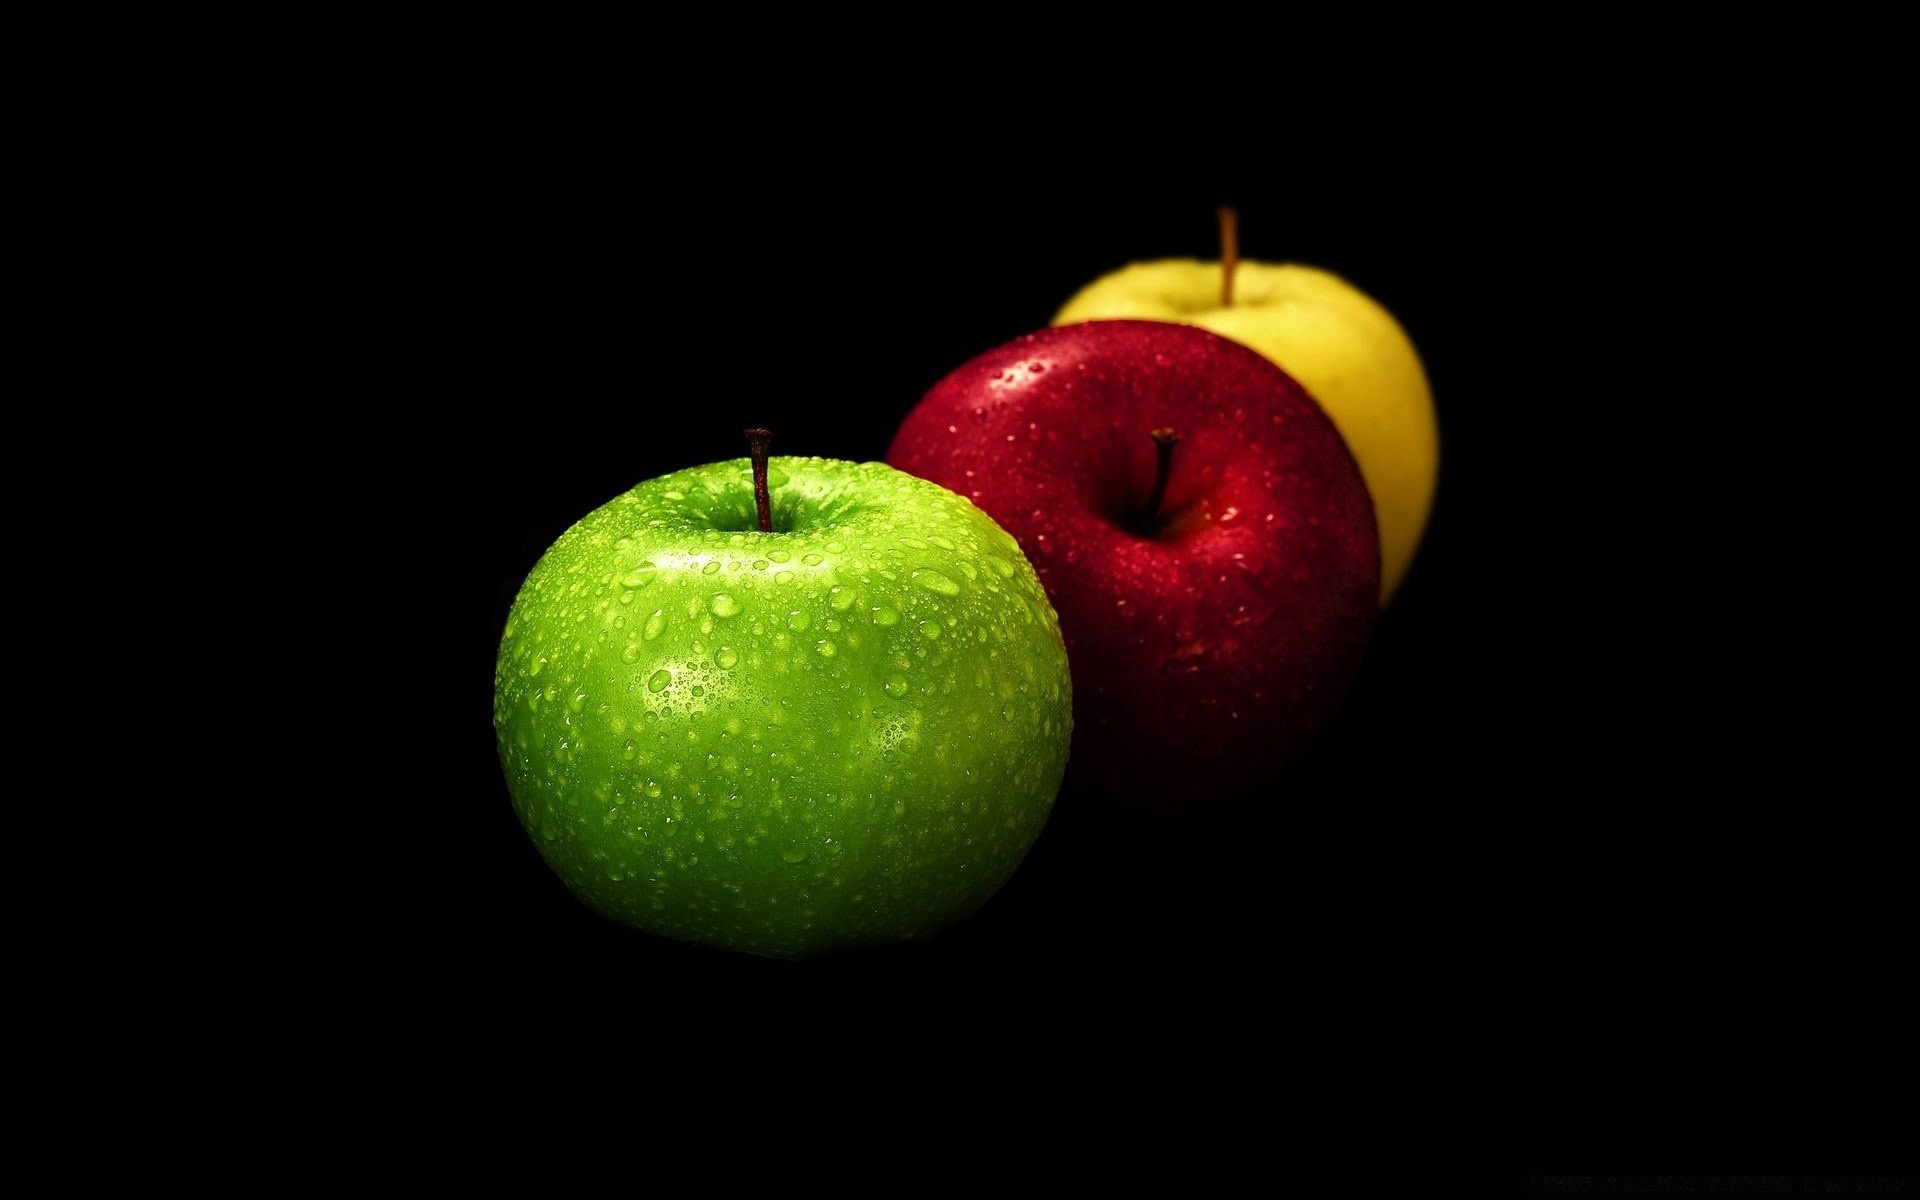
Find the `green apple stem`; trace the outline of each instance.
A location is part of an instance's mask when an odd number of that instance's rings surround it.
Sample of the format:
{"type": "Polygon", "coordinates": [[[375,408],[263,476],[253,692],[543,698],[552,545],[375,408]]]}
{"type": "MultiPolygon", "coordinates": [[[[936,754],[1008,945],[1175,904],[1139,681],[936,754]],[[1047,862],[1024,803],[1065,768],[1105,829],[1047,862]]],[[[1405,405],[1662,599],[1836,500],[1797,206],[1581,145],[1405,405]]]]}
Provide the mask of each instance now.
{"type": "Polygon", "coordinates": [[[1222,270],[1221,307],[1231,307],[1233,300],[1233,282],[1238,259],[1237,232],[1237,211],[1233,206],[1222,206],[1218,207],[1218,215],[1222,270]]]}
{"type": "Polygon", "coordinates": [[[742,431],[748,444],[753,476],[753,480],[759,532],[772,532],[772,526],[768,480],[768,455],[773,433],[765,428],[754,427],[742,431]]]}
{"type": "Polygon", "coordinates": [[[1149,498],[1144,511],[1144,525],[1150,531],[1158,531],[1161,519],[1160,510],[1170,475],[1174,447],[1180,439],[1180,435],[1174,428],[1165,426],[1152,429],[1149,433],[1156,445],[1157,461],[1155,478],[1149,498]]]}

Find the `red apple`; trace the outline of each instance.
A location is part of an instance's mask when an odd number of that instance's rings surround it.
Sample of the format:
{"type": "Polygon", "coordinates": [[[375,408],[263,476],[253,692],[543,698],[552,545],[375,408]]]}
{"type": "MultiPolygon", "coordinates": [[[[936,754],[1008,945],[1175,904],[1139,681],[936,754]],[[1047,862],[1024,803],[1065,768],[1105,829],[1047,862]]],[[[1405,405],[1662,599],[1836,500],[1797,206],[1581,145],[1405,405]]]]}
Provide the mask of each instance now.
{"type": "Polygon", "coordinates": [[[1147,801],[1196,799],[1242,791],[1300,753],[1343,700],[1367,646],[1378,610],[1381,563],[1372,503],[1355,461],[1332,423],[1300,385],[1262,355],[1197,327],[1116,319],[1065,326],[1030,334],[971,360],[938,383],[908,416],[889,447],[888,462],[967,496],[1020,541],[1058,613],[1073,675],[1076,724],[1069,777],[1098,794],[1147,801]]]}

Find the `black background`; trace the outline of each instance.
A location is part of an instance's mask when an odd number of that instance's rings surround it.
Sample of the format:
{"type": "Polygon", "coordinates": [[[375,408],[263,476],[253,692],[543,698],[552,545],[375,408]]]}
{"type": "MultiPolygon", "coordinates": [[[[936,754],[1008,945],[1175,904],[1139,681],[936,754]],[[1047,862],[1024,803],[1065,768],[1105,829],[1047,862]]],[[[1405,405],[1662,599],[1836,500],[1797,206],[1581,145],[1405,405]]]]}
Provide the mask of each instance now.
{"type": "Polygon", "coordinates": [[[462,570],[474,587],[455,619],[465,653],[445,697],[460,715],[441,788],[446,849],[461,865],[461,968],[604,985],[643,979],[771,977],[831,990],[886,976],[1152,1000],[1174,985],[1192,997],[1389,976],[1440,953],[1463,898],[1448,847],[1423,846],[1421,832],[1464,770],[1468,731],[1490,720],[1462,704],[1459,685],[1492,661],[1478,609],[1488,594],[1473,513],[1496,490],[1485,477],[1505,398],[1488,390],[1485,304],[1495,285],[1473,274],[1488,257],[1418,210],[1383,211],[1375,195],[1253,193],[1171,198],[888,194],[834,207],[698,200],[647,217],[645,234],[606,196],[560,172],[548,194],[517,197],[473,267],[470,330],[452,332],[475,409],[457,460],[462,570]],[[1254,794],[1124,813],[1098,809],[1069,792],[1010,886],[971,920],[925,943],[794,964],[770,964],[665,942],[606,923],[575,902],[541,862],[510,808],[489,730],[492,658],[508,605],[537,556],[574,520],[636,482],[677,467],[740,454],[739,428],[761,422],[776,430],[776,452],[877,460],[917,397],[966,358],[1045,324],[1065,298],[1100,274],[1144,257],[1216,256],[1215,202],[1241,207],[1244,257],[1315,263],[1345,275],[1396,313],[1423,354],[1439,400],[1445,450],[1440,499],[1420,558],[1387,616],[1348,706],[1313,755],[1254,794]]]}
{"type": "Polygon", "coordinates": [[[1625,1041],[1629,1027],[1683,1037],[1691,1021],[1758,1022],[1854,982],[1880,997],[1895,914],[1881,802],[1826,752],[1845,694],[1801,674],[1817,653],[1795,636],[1752,651],[1845,556],[1810,526],[1802,493],[1749,486],[1762,450],[1729,411],[1737,331],[1718,315],[1742,285],[1700,244],[1656,287],[1635,271],[1673,250],[1668,218],[1687,227],[1713,205],[1676,195],[1656,230],[1640,178],[1458,153],[1399,166],[1308,161],[1144,191],[1113,185],[1114,168],[1035,173],[1050,151],[964,152],[919,174],[896,173],[856,148],[807,172],[688,175],[672,157],[614,161],[561,129],[507,129],[497,144],[422,151],[435,184],[382,230],[402,269],[368,337],[406,347],[402,393],[429,398],[428,422],[364,411],[376,463],[440,529],[427,562],[404,531],[392,545],[419,598],[426,721],[405,721],[407,802],[379,918],[393,960],[468,1004],[487,997],[582,1021],[616,996],[622,1022],[684,1024],[700,996],[797,1013],[796,1002],[900,1016],[938,996],[946,1013],[1048,1037],[1078,1023],[1308,1054],[1413,1026],[1471,1041],[1529,1025],[1625,1041]],[[1240,207],[1243,257],[1307,262],[1340,272],[1398,316],[1425,360],[1441,420],[1441,487],[1426,539],[1343,712],[1306,759],[1256,793],[1168,811],[1106,812],[1064,798],[1021,871],[983,911],[928,942],[787,965],[667,943],[594,917],[546,869],[510,810],[489,727],[493,656],[514,590],[540,554],[571,522],[638,480],[738,453],[741,426],[774,427],[777,453],[880,459],[899,420],[930,385],[972,355],[1044,324],[1063,300],[1099,274],[1144,257],[1215,254],[1214,205],[1240,207]],[[1776,534],[1798,529],[1789,562],[1776,534]]]}

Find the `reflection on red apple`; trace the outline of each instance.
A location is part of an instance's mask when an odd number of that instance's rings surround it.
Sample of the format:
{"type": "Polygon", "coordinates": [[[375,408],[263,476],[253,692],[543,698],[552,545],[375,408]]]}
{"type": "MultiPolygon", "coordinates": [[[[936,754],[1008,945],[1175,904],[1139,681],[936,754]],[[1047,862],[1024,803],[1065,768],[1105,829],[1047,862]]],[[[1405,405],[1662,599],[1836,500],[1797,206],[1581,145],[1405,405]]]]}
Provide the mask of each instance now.
{"type": "Polygon", "coordinates": [[[1298,384],[1261,355],[1196,327],[1126,320],[1089,322],[1032,333],[973,359],[936,384],[898,430],[887,457],[891,464],[968,496],[1021,542],[1058,611],[1074,677],[1076,726],[1069,779],[1099,794],[1151,802],[1199,800],[1244,790],[1299,754],[1339,706],[1363,657],[1378,609],[1381,566],[1372,504],[1355,462],[1331,422],[1298,384]],[[1161,458],[1169,462],[1157,511],[1149,511],[1161,458]]]}

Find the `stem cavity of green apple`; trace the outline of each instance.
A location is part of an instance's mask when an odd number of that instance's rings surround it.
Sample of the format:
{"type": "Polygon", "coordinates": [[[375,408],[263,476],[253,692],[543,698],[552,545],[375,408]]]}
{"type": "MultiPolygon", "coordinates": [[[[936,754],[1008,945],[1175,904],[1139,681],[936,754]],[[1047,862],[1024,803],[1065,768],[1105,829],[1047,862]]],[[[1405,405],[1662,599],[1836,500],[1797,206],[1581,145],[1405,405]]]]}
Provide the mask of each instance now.
{"type": "Polygon", "coordinates": [[[1222,205],[1218,209],[1218,216],[1222,269],[1221,307],[1231,307],[1233,299],[1233,281],[1238,258],[1237,235],[1237,212],[1234,207],[1222,205]]]}
{"type": "Polygon", "coordinates": [[[756,427],[744,430],[743,434],[747,441],[752,469],[759,532],[772,532],[772,526],[768,480],[768,457],[773,432],[765,428],[756,427]]]}
{"type": "Polygon", "coordinates": [[[1174,448],[1181,438],[1177,430],[1169,426],[1153,428],[1149,433],[1156,445],[1157,462],[1155,479],[1144,512],[1143,527],[1150,536],[1158,532],[1161,522],[1161,507],[1170,475],[1174,448]]]}

